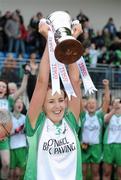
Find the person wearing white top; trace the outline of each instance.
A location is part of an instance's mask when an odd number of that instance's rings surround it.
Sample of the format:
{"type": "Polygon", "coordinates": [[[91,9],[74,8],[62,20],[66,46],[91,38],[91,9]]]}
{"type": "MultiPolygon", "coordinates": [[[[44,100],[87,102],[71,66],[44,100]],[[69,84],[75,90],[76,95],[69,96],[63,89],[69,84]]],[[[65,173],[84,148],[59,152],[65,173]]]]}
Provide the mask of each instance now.
{"type": "Polygon", "coordinates": [[[115,164],[117,177],[119,179],[121,179],[121,99],[119,98],[115,98],[112,103],[112,107],[109,113],[106,114],[105,117],[106,130],[105,131],[103,145],[104,143],[104,148],[103,163],[104,161],[103,169],[104,173],[103,176],[103,180],[110,180],[112,172],[112,168],[113,168],[115,164]]]}
{"type": "MultiPolygon", "coordinates": [[[[26,128],[29,147],[28,157],[26,170],[24,180],[56,180],[82,180],[81,163],[81,157],[80,146],[77,134],[79,117],[80,109],[80,90],[79,71],[76,63],[70,64],[68,65],[69,75],[72,84],[77,97],[72,96],[70,102],[65,95],[64,90],[61,89],[59,94],[57,91],[53,96],[52,93],[52,89],[49,82],[49,75],[50,69],[49,65],[48,44],[48,40],[47,42],[44,53],[40,64],[38,76],[35,88],[30,104],[27,116],[26,123],[26,128]]],[[[45,23],[39,24],[39,32],[47,38],[48,36],[49,26],[45,23]]],[[[75,26],[74,33],[75,37],[78,33],[78,36],[82,30],[80,23],[79,25],[75,26]]]]}
{"type": "Polygon", "coordinates": [[[23,100],[20,98],[18,98],[15,102],[14,106],[14,110],[12,114],[12,123],[13,125],[11,133],[9,143],[10,141],[10,180],[18,180],[23,176],[25,168],[27,156],[27,140],[25,132],[25,122],[26,116],[21,113],[21,112],[23,108],[23,100]]]}
{"type": "Polygon", "coordinates": [[[104,121],[104,116],[107,111],[109,107],[110,99],[109,81],[108,79],[104,79],[102,82],[104,86],[104,95],[102,103],[100,110],[98,110],[97,101],[94,97],[89,97],[86,103],[86,110],[83,106],[82,108],[83,104],[81,104],[80,117],[81,123],[80,140],[82,151],[82,159],[83,175],[83,179],[85,180],[87,177],[89,165],[90,167],[93,178],[94,179],[100,179],[99,168],[100,170],[100,164],[102,160],[102,133],[104,121]]]}

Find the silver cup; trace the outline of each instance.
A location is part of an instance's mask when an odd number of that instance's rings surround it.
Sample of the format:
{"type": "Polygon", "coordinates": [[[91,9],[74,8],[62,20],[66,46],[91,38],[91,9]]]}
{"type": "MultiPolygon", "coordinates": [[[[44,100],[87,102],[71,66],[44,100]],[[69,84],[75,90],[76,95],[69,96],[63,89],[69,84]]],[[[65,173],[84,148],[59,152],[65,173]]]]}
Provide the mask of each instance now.
{"type": "Polygon", "coordinates": [[[54,33],[55,41],[57,45],[56,44],[55,52],[55,56],[57,60],[65,64],[70,64],[76,61],[82,56],[83,52],[83,47],[81,43],[72,36],[72,28],[73,22],[72,22],[70,14],[65,11],[55,11],[47,17],[47,22],[51,27],[54,33]]]}

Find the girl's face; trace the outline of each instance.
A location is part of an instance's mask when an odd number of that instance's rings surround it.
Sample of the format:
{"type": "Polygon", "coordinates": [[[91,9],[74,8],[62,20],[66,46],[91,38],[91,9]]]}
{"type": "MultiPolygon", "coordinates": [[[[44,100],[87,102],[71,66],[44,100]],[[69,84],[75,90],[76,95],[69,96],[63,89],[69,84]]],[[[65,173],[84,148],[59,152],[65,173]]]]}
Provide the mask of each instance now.
{"type": "Polygon", "coordinates": [[[87,109],[89,113],[94,113],[96,111],[97,107],[97,103],[95,99],[91,98],[88,100],[87,101],[87,109]]]}
{"type": "Polygon", "coordinates": [[[52,94],[52,90],[50,88],[47,93],[47,94],[44,105],[44,110],[47,116],[53,123],[57,123],[62,120],[65,110],[66,106],[66,102],[64,94],[64,93],[61,89],[61,94],[57,93],[56,92],[53,96],[52,94]]]}
{"type": "Polygon", "coordinates": [[[17,90],[17,88],[16,84],[8,84],[9,92],[10,95],[14,94],[17,90]]]}
{"type": "Polygon", "coordinates": [[[19,112],[21,112],[23,109],[23,101],[21,99],[17,99],[14,105],[14,111],[19,112]]]}
{"type": "Polygon", "coordinates": [[[5,82],[1,81],[0,82],[0,98],[4,98],[5,94],[6,96],[7,90],[7,84],[5,82]]]}
{"type": "Polygon", "coordinates": [[[113,102],[113,106],[116,110],[121,109],[121,103],[120,99],[115,99],[113,102]]]}

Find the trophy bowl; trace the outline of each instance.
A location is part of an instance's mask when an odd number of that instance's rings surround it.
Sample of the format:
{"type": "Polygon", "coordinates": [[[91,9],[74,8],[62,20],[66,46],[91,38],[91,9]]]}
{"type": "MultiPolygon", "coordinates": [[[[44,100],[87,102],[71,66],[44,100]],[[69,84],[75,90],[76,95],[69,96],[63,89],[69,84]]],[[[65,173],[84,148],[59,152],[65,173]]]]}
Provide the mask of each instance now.
{"type": "Polygon", "coordinates": [[[0,110],[0,141],[1,141],[8,137],[9,136],[12,129],[12,121],[10,113],[5,110],[0,110]]]}
{"type": "Polygon", "coordinates": [[[55,11],[47,17],[47,22],[52,28],[53,33],[54,31],[54,36],[56,44],[55,51],[55,56],[57,60],[65,64],[69,64],[73,63],[79,59],[82,56],[83,52],[83,47],[81,43],[72,36],[72,22],[71,17],[69,13],[65,11],[55,11]]]}

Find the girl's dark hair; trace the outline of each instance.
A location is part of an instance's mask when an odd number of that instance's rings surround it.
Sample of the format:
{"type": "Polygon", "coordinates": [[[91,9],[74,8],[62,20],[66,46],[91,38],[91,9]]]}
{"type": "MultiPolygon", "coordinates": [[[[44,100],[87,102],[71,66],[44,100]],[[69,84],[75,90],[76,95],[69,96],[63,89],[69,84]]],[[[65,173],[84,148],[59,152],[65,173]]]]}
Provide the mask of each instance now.
{"type": "MultiPolygon", "coordinates": [[[[64,98],[66,98],[67,94],[66,93],[63,85],[61,79],[60,82],[60,88],[64,93],[64,98]]],[[[48,89],[52,89],[52,86],[51,79],[49,79],[48,88],[48,89]]]]}
{"type": "Polygon", "coordinates": [[[119,103],[121,103],[121,98],[119,97],[114,97],[116,98],[112,99],[112,104],[113,104],[115,100],[119,100],[119,103]]]}
{"type": "Polygon", "coordinates": [[[9,90],[8,85],[8,81],[3,79],[0,79],[0,81],[5,83],[7,85],[5,97],[6,95],[8,98],[9,94],[9,90]]]}

